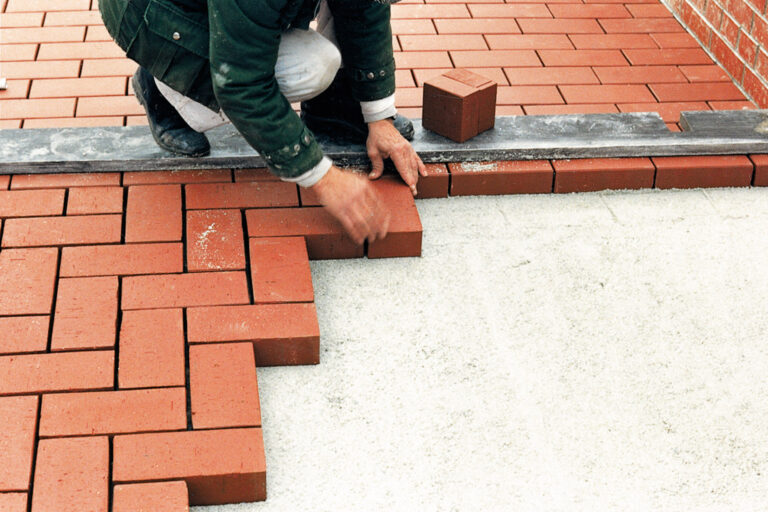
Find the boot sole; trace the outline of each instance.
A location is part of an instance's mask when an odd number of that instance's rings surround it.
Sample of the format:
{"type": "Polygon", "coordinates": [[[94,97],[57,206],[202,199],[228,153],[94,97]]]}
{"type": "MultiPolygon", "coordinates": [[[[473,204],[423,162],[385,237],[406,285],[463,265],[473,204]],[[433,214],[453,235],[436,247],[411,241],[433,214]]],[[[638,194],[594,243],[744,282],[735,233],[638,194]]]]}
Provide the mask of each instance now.
{"type": "MultiPolygon", "coordinates": [[[[167,151],[175,155],[190,157],[202,157],[210,154],[210,150],[194,153],[185,153],[169,146],[162,142],[156,134],[154,130],[152,130],[150,125],[150,132],[158,146],[167,151]]],[[[131,79],[132,86],[134,91],[134,95],[145,110],[145,112],[149,110],[147,103],[140,91],[144,90],[143,89],[138,82],[136,74],[134,74],[131,79]]]]}

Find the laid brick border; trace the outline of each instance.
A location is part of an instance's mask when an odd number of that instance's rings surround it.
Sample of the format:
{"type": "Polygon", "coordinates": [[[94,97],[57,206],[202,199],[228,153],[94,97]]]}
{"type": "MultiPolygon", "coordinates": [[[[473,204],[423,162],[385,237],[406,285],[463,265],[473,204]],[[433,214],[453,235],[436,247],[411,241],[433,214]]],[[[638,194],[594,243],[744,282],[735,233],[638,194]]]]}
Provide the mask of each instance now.
{"type": "MultiPolygon", "coordinates": [[[[308,191],[275,180],[262,168],[235,171],[224,170],[0,176],[0,511],[90,510],[119,512],[163,504],[164,510],[185,511],[191,505],[266,500],[266,467],[256,367],[320,363],[320,333],[314,302],[309,259],[419,256],[423,231],[415,203],[407,187],[391,176],[373,184],[394,214],[387,239],[365,246],[354,246],[308,191]]],[[[429,164],[418,198],[500,194],[561,193],[615,189],[768,186],[768,155],[519,161],[429,164]]]]}

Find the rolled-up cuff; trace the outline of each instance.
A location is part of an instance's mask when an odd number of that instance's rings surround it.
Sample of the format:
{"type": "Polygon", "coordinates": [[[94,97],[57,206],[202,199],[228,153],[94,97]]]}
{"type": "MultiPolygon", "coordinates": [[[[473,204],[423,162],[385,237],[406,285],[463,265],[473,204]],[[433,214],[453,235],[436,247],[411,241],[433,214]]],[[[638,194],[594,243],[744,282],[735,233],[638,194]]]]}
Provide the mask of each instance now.
{"type": "Polygon", "coordinates": [[[288,182],[296,183],[300,186],[305,187],[311,187],[321,180],[330,169],[332,165],[332,161],[327,157],[323,156],[320,162],[312,168],[299,176],[291,178],[283,177],[282,180],[288,182]]]}
{"type": "Polygon", "coordinates": [[[360,103],[363,116],[366,123],[369,123],[392,117],[396,114],[395,101],[395,96],[394,94],[378,100],[370,101],[361,101],[360,103]]]}

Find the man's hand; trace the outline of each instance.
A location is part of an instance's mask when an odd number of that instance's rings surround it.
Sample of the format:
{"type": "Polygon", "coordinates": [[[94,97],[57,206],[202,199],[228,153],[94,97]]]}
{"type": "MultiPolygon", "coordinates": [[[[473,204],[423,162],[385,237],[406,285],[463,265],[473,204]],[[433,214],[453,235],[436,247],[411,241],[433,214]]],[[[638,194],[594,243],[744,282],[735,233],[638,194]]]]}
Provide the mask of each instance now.
{"type": "Polygon", "coordinates": [[[400,134],[389,119],[368,123],[369,133],[366,146],[369,157],[372,163],[372,170],[369,176],[372,180],[380,177],[383,171],[385,158],[391,158],[403,180],[410,188],[414,196],[417,194],[417,183],[419,175],[426,176],[426,169],[422,161],[408,141],[400,134]]]}
{"type": "Polygon", "coordinates": [[[355,173],[342,171],[333,165],[323,178],[312,187],[320,201],[327,209],[342,225],[350,236],[357,244],[361,244],[367,239],[371,242],[385,237],[387,233],[390,219],[390,214],[380,201],[372,185],[362,176],[355,173]]]}

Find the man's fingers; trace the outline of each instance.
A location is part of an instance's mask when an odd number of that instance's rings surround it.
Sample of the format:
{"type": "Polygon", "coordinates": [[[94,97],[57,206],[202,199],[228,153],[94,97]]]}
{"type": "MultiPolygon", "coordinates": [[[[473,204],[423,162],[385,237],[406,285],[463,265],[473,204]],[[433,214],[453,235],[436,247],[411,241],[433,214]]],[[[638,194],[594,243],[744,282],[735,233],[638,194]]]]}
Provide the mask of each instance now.
{"type": "Polygon", "coordinates": [[[382,175],[384,168],[384,161],[381,155],[377,152],[373,153],[369,153],[369,157],[371,161],[372,165],[372,169],[369,174],[369,178],[373,180],[378,179],[382,175]]]}
{"type": "Polygon", "coordinates": [[[412,159],[410,154],[404,154],[404,152],[397,152],[391,156],[392,159],[402,178],[409,187],[414,195],[416,194],[416,185],[418,177],[418,172],[415,163],[412,159]]]}
{"type": "MultiPolygon", "coordinates": [[[[425,165],[419,156],[416,153],[417,164],[419,172],[419,173],[422,177],[426,177],[427,175],[427,170],[425,165]]],[[[415,155],[415,150],[414,153],[415,155]]]]}

